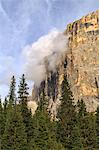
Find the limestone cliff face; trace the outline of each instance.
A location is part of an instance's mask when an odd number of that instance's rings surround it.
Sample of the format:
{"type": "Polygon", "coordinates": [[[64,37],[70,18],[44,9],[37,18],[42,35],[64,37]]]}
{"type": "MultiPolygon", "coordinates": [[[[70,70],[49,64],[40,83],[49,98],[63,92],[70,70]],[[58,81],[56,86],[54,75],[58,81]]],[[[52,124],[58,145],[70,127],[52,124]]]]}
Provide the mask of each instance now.
{"type": "Polygon", "coordinates": [[[94,12],[73,23],[68,25],[67,28],[66,33],[71,35],[70,39],[69,40],[69,48],[70,50],[68,54],[67,53],[68,59],[67,72],[68,78],[71,84],[71,88],[73,92],[75,99],[75,100],[83,98],[87,106],[88,111],[95,111],[96,108],[99,103],[99,10],[95,12],[94,12]]]}
{"type": "Polygon", "coordinates": [[[74,96],[75,102],[79,99],[83,99],[85,102],[87,106],[87,110],[90,111],[95,111],[96,108],[99,103],[99,10],[97,10],[97,11],[86,16],[81,18],[80,20],[76,21],[71,24],[68,25],[66,30],[63,34],[69,35],[68,49],[62,58],[60,64],[56,70],[55,72],[47,72],[45,81],[42,81],[40,88],[38,90],[39,95],[38,97],[42,96],[41,91],[44,91],[46,96],[46,100],[48,101],[49,105],[48,110],[51,112],[53,120],[55,117],[57,112],[57,108],[60,104],[61,90],[61,84],[63,80],[63,76],[65,72],[66,73],[74,96]]]}

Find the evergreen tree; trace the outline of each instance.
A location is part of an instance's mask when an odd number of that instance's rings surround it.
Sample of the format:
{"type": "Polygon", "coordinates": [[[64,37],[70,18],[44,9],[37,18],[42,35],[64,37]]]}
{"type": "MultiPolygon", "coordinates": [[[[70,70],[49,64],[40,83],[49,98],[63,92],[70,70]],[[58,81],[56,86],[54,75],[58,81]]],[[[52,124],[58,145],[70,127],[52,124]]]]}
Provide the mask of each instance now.
{"type": "Polygon", "coordinates": [[[27,150],[27,140],[25,131],[23,121],[21,114],[21,112],[19,108],[16,103],[15,88],[15,80],[14,75],[11,80],[10,89],[9,93],[8,98],[9,101],[7,103],[7,99],[5,99],[4,106],[4,116],[5,120],[6,120],[4,133],[2,138],[1,149],[6,150],[27,150]]]}
{"type": "Polygon", "coordinates": [[[0,101],[0,142],[4,133],[6,121],[7,108],[7,104],[8,104],[6,97],[5,100],[3,104],[3,105],[2,107],[1,98],[0,101]]]}
{"type": "Polygon", "coordinates": [[[2,145],[1,149],[4,150],[27,150],[27,137],[25,131],[25,126],[24,126],[22,117],[21,112],[20,106],[16,105],[16,102],[14,107],[12,103],[9,103],[8,106],[7,113],[7,117],[5,129],[2,140],[2,145]]]}
{"type": "Polygon", "coordinates": [[[72,150],[84,150],[83,145],[81,139],[80,131],[78,126],[76,125],[73,130],[73,132],[71,138],[73,142],[72,143],[72,150]]]}
{"type": "Polygon", "coordinates": [[[13,140],[12,135],[11,131],[12,133],[11,127],[12,129],[12,119],[13,111],[13,107],[11,101],[10,102],[8,105],[6,117],[5,130],[3,135],[2,142],[1,146],[3,150],[7,150],[6,149],[10,150],[12,142],[11,144],[10,142],[13,141],[12,138],[13,140]],[[3,147],[6,146],[6,148],[3,147]],[[10,140],[11,138],[11,141],[10,140]]]}
{"type": "Polygon", "coordinates": [[[28,91],[29,87],[28,89],[28,86],[26,82],[25,75],[23,74],[21,79],[20,80],[19,91],[18,92],[19,96],[18,97],[20,101],[20,103],[27,103],[27,99],[29,94],[28,91]]]}
{"type": "Polygon", "coordinates": [[[77,105],[78,117],[83,117],[87,115],[88,114],[86,110],[86,106],[83,100],[81,98],[81,101],[78,100],[77,105]]]}
{"type": "Polygon", "coordinates": [[[81,139],[84,149],[88,150],[92,150],[96,148],[96,142],[95,127],[95,118],[93,114],[92,113],[88,113],[86,110],[86,107],[84,102],[83,101],[82,99],[80,102],[79,100],[77,104],[78,108],[78,119],[80,131],[81,139]]]}
{"type": "Polygon", "coordinates": [[[6,116],[7,111],[8,101],[6,97],[5,96],[4,104],[3,102],[3,107],[5,115],[6,116]]]}
{"type": "Polygon", "coordinates": [[[62,143],[57,143],[56,136],[54,131],[53,124],[50,120],[50,118],[47,112],[47,111],[41,109],[41,108],[40,104],[35,114],[33,119],[34,121],[33,120],[34,124],[34,132],[33,136],[34,134],[33,138],[34,136],[33,140],[34,144],[33,147],[35,144],[36,150],[42,150],[40,149],[47,150],[65,150],[61,144],[62,143]]]}
{"type": "Polygon", "coordinates": [[[8,95],[9,99],[9,102],[10,100],[13,105],[15,102],[16,97],[15,90],[16,83],[14,75],[11,79],[10,90],[8,95]]]}
{"type": "Polygon", "coordinates": [[[77,125],[77,117],[75,107],[73,103],[73,99],[72,92],[71,93],[69,85],[67,79],[67,78],[65,75],[64,78],[62,85],[62,92],[61,105],[58,111],[58,117],[57,115],[59,122],[58,120],[57,126],[57,130],[58,140],[61,141],[61,142],[64,146],[66,148],[69,150],[76,149],[75,147],[74,149],[74,142],[76,146],[77,148],[78,146],[78,150],[81,150],[82,144],[80,141],[80,139],[78,137],[79,135],[78,130],[75,130],[77,125]],[[78,134],[73,140],[74,135],[78,134]],[[78,139],[79,141],[77,141],[78,139]],[[77,137],[77,140],[76,138],[77,137]],[[79,145],[76,145],[77,144],[79,145]]]}
{"type": "Polygon", "coordinates": [[[99,106],[97,107],[96,116],[96,149],[98,150],[99,148],[99,106]]]}
{"type": "Polygon", "coordinates": [[[92,113],[88,113],[87,120],[86,125],[87,123],[86,129],[87,127],[86,133],[87,131],[87,135],[86,138],[87,136],[86,140],[87,138],[86,142],[87,148],[85,149],[92,150],[96,149],[96,138],[95,125],[95,115],[92,113]]]}
{"type": "Polygon", "coordinates": [[[21,108],[22,115],[24,124],[25,124],[25,130],[27,134],[27,138],[28,144],[31,143],[32,138],[33,134],[33,120],[31,111],[29,110],[27,104],[29,92],[28,94],[28,88],[29,90],[27,83],[26,82],[25,75],[23,74],[21,79],[20,82],[18,94],[19,94],[18,99],[19,97],[19,101],[21,108]]]}
{"type": "Polygon", "coordinates": [[[44,89],[44,87],[41,91],[40,96],[40,100],[38,104],[38,107],[33,118],[33,122],[34,130],[33,137],[32,142],[33,140],[32,149],[30,150],[34,149],[35,150],[42,150],[40,149],[45,150],[64,150],[64,148],[61,143],[57,143],[56,136],[56,132],[54,122],[51,122],[50,120],[50,116],[47,110],[48,102],[46,99],[46,97],[44,89]]]}

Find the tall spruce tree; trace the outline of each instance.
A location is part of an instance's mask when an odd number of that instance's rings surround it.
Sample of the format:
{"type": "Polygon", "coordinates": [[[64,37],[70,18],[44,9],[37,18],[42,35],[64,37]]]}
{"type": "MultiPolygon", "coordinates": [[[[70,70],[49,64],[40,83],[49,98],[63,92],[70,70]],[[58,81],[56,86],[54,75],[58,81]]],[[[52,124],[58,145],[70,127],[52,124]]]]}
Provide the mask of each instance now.
{"type": "Polygon", "coordinates": [[[80,131],[81,139],[84,149],[88,150],[92,150],[96,149],[96,141],[95,126],[95,117],[92,113],[88,113],[86,110],[86,106],[83,100],[79,101],[78,101],[77,105],[78,109],[78,117],[79,127],[80,131]]]}
{"type": "Polygon", "coordinates": [[[16,96],[15,92],[15,89],[16,83],[14,75],[11,79],[10,90],[8,96],[9,100],[13,105],[15,102],[16,96]]]}
{"type": "Polygon", "coordinates": [[[10,89],[8,97],[8,103],[6,98],[5,100],[4,105],[4,112],[5,120],[6,120],[4,133],[2,138],[1,149],[4,150],[27,150],[27,139],[24,127],[23,120],[21,114],[21,112],[19,108],[16,103],[15,86],[16,82],[15,81],[14,75],[11,80],[10,89]]]}
{"type": "Polygon", "coordinates": [[[28,88],[29,90],[27,83],[26,82],[25,75],[23,74],[20,80],[19,88],[18,93],[19,94],[18,97],[19,99],[21,104],[24,103],[28,104],[27,103],[27,99],[29,94],[28,92],[28,88]]]}
{"type": "Polygon", "coordinates": [[[3,105],[4,113],[6,117],[7,108],[8,104],[8,101],[6,97],[5,98],[3,105]]]}
{"type": "Polygon", "coordinates": [[[6,119],[7,117],[6,123],[5,130],[3,135],[1,149],[4,150],[27,150],[27,137],[25,131],[25,127],[23,122],[23,118],[22,118],[20,106],[16,105],[16,103],[15,103],[14,107],[12,103],[10,103],[9,102],[7,111],[7,115],[6,119]]]}
{"type": "Polygon", "coordinates": [[[31,111],[29,110],[27,104],[28,98],[29,92],[28,94],[28,89],[29,89],[27,84],[26,81],[25,76],[23,73],[21,80],[20,81],[18,93],[19,103],[20,103],[22,115],[24,124],[25,124],[25,130],[27,134],[27,138],[28,144],[31,143],[32,138],[33,134],[33,120],[31,111]]]}
{"type": "Polygon", "coordinates": [[[12,143],[13,139],[12,134],[13,136],[12,131],[13,126],[12,122],[13,108],[13,107],[11,100],[8,104],[7,112],[6,113],[6,117],[5,130],[2,138],[1,149],[6,150],[6,149],[10,150],[11,148],[12,143]]]}
{"type": "Polygon", "coordinates": [[[77,129],[78,127],[77,121],[77,117],[75,107],[73,103],[73,99],[72,92],[71,93],[70,89],[67,79],[67,77],[68,76],[64,75],[64,79],[62,85],[62,90],[61,105],[58,111],[58,115],[57,118],[58,116],[57,130],[58,140],[61,141],[61,142],[67,150],[73,150],[71,149],[81,150],[82,148],[82,144],[80,138],[78,138],[79,136],[79,130],[77,129]]]}
{"type": "Polygon", "coordinates": [[[14,76],[12,76],[10,85],[9,92],[8,96],[6,97],[5,98],[3,105],[4,119],[4,129],[5,129],[7,117],[7,113],[10,114],[10,108],[11,110],[12,111],[14,104],[15,106],[16,96],[15,92],[16,88],[16,81],[14,76]]]}
{"type": "Polygon", "coordinates": [[[33,148],[36,150],[42,150],[40,149],[47,150],[65,150],[61,143],[58,143],[56,139],[55,130],[54,132],[53,124],[50,120],[50,118],[46,110],[44,108],[42,111],[41,106],[42,105],[39,105],[37,110],[35,114],[33,119],[34,125],[34,131],[33,138],[34,136],[33,141],[34,143],[33,148]]]}

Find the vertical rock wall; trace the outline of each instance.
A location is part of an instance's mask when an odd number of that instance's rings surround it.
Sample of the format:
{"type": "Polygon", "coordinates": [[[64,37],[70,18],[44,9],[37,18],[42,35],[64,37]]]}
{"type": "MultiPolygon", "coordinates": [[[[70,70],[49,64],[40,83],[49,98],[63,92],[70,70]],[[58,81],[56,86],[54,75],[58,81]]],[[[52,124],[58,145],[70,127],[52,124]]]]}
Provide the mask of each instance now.
{"type": "Polygon", "coordinates": [[[70,34],[71,35],[69,41],[69,48],[70,50],[68,54],[67,54],[69,62],[68,61],[67,71],[69,82],[70,80],[71,88],[72,90],[76,101],[77,100],[82,98],[85,102],[87,106],[87,110],[90,111],[95,111],[96,108],[99,103],[99,10],[95,11],[97,12],[92,13],[73,23],[68,25],[67,27],[66,34],[70,34]]]}
{"type": "Polygon", "coordinates": [[[74,96],[75,101],[76,103],[78,99],[82,99],[86,102],[87,110],[92,112],[96,110],[97,105],[99,105],[99,10],[96,11],[86,16],[81,18],[80,20],[76,21],[71,24],[68,25],[66,30],[63,34],[69,35],[68,49],[62,58],[60,64],[56,70],[58,71],[54,72],[51,72],[47,71],[46,77],[45,81],[42,82],[40,87],[38,90],[39,92],[38,97],[40,97],[40,91],[44,90],[46,97],[47,102],[48,101],[49,105],[48,109],[52,115],[52,119],[56,119],[57,109],[60,104],[61,90],[61,86],[63,79],[64,73],[66,73],[74,96]]]}

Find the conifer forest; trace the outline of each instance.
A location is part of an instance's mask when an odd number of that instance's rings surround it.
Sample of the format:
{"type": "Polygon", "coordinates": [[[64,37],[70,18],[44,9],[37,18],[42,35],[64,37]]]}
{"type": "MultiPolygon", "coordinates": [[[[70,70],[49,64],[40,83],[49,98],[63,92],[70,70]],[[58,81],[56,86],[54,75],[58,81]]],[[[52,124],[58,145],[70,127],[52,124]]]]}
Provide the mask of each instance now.
{"type": "Polygon", "coordinates": [[[30,109],[29,110],[27,104],[29,92],[28,91],[28,86],[26,82],[25,76],[24,73],[20,79],[20,82],[18,88],[17,97],[16,94],[16,80],[14,76],[12,77],[10,85],[9,92],[8,96],[2,101],[0,98],[0,146],[1,150],[99,150],[99,107],[98,107],[96,112],[94,113],[90,113],[86,111],[86,106],[82,99],[80,102],[79,99],[76,105],[75,105],[71,90],[70,89],[68,81],[66,76],[64,74],[64,79],[62,83],[61,90],[62,90],[61,103],[60,108],[59,106],[57,114],[57,118],[56,122],[51,120],[50,112],[48,112],[47,107],[47,101],[45,98],[45,94],[43,90],[42,94],[42,98],[38,103],[38,107],[34,115],[32,115],[32,113],[30,109]]]}

